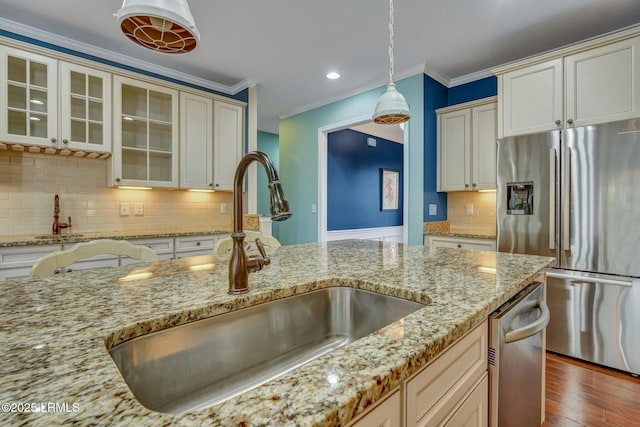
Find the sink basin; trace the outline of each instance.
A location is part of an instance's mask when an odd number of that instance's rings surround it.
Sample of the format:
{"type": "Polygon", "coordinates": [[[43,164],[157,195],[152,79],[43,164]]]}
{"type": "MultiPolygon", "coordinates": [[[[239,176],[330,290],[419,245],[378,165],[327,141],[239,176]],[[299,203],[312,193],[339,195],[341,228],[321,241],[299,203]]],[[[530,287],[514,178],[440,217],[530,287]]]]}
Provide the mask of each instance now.
{"type": "Polygon", "coordinates": [[[34,239],[41,240],[53,239],[58,240],[66,240],[74,238],[83,237],[83,234],[47,234],[45,235],[40,235],[34,236],[34,239]]]}
{"type": "Polygon", "coordinates": [[[145,335],[115,346],[109,352],[131,390],[140,403],[153,411],[175,413],[207,407],[234,397],[325,354],[367,335],[423,307],[420,303],[346,287],[335,287],[310,292],[254,306],[145,335]]]}

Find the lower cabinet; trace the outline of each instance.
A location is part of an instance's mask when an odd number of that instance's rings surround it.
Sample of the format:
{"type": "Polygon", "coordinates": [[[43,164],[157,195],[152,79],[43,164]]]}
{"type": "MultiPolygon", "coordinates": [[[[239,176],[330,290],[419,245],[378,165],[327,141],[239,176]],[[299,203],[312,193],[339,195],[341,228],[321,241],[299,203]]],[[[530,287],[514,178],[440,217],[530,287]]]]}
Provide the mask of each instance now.
{"type": "Polygon", "coordinates": [[[400,391],[397,390],[388,397],[353,422],[347,425],[351,427],[401,427],[401,398],[400,391]]]}
{"type": "Polygon", "coordinates": [[[472,249],[479,250],[496,251],[496,243],[495,239],[466,238],[458,237],[432,236],[427,235],[425,238],[425,245],[428,246],[451,248],[472,249]]]}
{"type": "Polygon", "coordinates": [[[219,239],[229,236],[225,234],[218,234],[214,235],[207,235],[183,237],[175,237],[175,258],[181,258],[203,255],[211,255],[219,239]]]}
{"type": "Polygon", "coordinates": [[[39,245],[12,247],[4,247],[0,248],[0,281],[19,279],[28,277],[32,267],[39,258],[50,253],[61,250],[61,245],[39,245]]]}
{"type": "MultiPolygon", "coordinates": [[[[169,237],[167,238],[158,238],[140,239],[128,240],[131,244],[138,245],[143,245],[148,247],[155,251],[158,254],[159,260],[168,260],[174,258],[174,237],[169,237]]],[[[122,259],[120,265],[129,265],[138,262],[137,260],[127,257],[122,259]]]]}
{"type": "Polygon", "coordinates": [[[488,321],[485,321],[462,338],[428,365],[408,379],[400,388],[405,392],[396,391],[348,425],[353,427],[376,426],[390,427],[395,426],[415,427],[444,426],[474,426],[483,427],[488,426],[488,397],[489,399],[487,360],[488,340],[488,321]]]}

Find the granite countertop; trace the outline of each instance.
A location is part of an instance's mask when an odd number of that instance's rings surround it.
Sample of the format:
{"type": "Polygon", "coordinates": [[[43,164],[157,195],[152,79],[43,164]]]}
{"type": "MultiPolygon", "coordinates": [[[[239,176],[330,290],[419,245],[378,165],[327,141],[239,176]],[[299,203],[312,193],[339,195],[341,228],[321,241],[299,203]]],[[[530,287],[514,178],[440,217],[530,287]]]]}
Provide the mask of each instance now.
{"type": "Polygon", "coordinates": [[[69,411],[40,413],[0,413],[0,425],[48,426],[65,424],[92,425],[325,426],[345,425],[366,407],[378,401],[476,325],[553,263],[552,258],[353,240],[285,246],[273,253],[271,264],[265,270],[250,275],[250,293],[239,296],[227,295],[227,261],[213,256],[205,256],[72,273],[44,278],[4,282],[0,299],[0,361],[0,402],[43,402],[66,403],[69,411]],[[206,409],[177,414],[151,412],[137,402],[109,356],[107,349],[128,339],[154,331],[282,297],[330,286],[350,286],[429,303],[423,308],[382,329],[235,398],[206,409]],[[327,382],[327,369],[341,378],[337,384],[327,382]]]}
{"type": "Polygon", "coordinates": [[[474,230],[462,229],[452,229],[445,231],[430,231],[423,233],[426,235],[437,236],[454,237],[469,238],[486,239],[490,239],[495,240],[497,236],[495,231],[474,230]]]}
{"type": "Polygon", "coordinates": [[[35,245],[67,244],[83,242],[106,238],[120,240],[126,240],[156,238],[179,237],[219,234],[230,234],[231,230],[190,229],[182,230],[154,229],[156,230],[123,231],[66,233],[64,231],[59,235],[48,234],[44,235],[0,236],[0,247],[28,246],[35,245]]]}

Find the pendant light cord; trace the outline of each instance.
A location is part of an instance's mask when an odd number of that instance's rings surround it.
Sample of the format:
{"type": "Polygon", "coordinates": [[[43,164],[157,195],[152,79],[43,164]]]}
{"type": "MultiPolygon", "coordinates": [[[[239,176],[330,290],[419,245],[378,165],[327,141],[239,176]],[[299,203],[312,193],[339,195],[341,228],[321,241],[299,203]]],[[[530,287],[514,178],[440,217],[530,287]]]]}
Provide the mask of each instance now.
{"type": "Polygon", "coordinates": [[[390,0],[389,5],[389,82],[393,84],[394,64],[394,58],[393,54],[394,46],[393,42],[394,30],[393,32],[394,24],[394,17],[393,19],[394,14],[393,12],[394,0],[390,0]]]}

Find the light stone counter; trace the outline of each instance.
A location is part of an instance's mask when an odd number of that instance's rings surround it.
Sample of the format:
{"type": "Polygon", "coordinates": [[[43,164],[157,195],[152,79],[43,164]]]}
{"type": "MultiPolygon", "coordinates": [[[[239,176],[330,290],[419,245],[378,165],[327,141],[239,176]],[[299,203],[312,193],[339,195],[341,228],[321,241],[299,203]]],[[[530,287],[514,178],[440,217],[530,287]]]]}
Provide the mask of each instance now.
{"type": "Polygon", "coordinates": [[[250,293],[240,296],[228,296],[226,260],[205,256],[133,266],[70,273],[43,279],[0,283],[0,402],[48,402],[68,404],[68,412],[24,413],[0,413],[0,425],[54,426],[63,424],[125,426],[137,425],[278,426],[341,426],[393,389],[479,323],[554,261],[550,258],[352,240],[279,247],[266,270],[250,275],[250,293]],[[336,285],[356,287],[424,302],[432,303],[383,329],[324,356],[240,396],[210,408],[176,415],[156,413],[145,408],[135,400],[106,349],[138,335],[290,295],[336,285]],[[326,381],[329,372],[341,379],[335,384],[326,381]]]}

